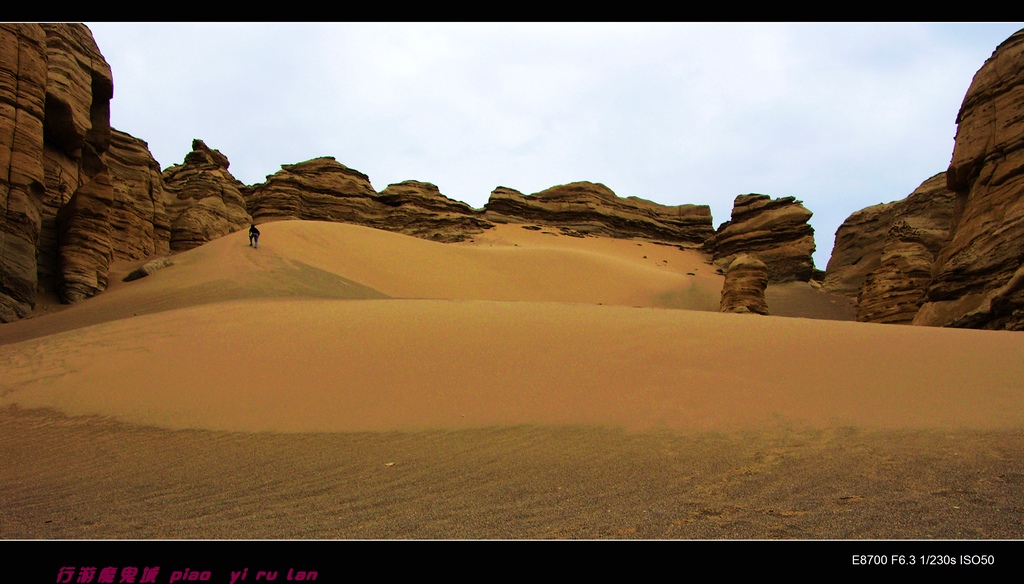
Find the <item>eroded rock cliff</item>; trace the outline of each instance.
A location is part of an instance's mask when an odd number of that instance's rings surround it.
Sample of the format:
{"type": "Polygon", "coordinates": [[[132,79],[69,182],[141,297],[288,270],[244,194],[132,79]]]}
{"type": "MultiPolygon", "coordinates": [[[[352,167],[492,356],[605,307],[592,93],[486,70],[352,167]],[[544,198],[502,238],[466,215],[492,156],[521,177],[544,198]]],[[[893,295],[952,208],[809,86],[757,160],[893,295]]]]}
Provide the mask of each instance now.
{"type": "Polygon", "coordinates": [[[640,237],[696,247],[702,245],[714,232],[710,208],[706,205],[689,205],[667,206],[636,197],[621,198],[602,183],[576,182],[570,184],[555,186],[535,194],[525,195],[513,189],[498,186],[492,193],[485,207],[487,217],[496,221],[527,221],[568,228],[583,233],[625,238],[640,237]]]}
{"type": "Polygon", "coordinates": [[[104,288],[111,255],[109,205],[114,193],[103,155],[110,145],[109,102],[113,94],[112,76],[87,27],[81,24],[1,24],[0,85],[0,167],[7,179],[0,188],[0,195],[6,211],[0,227],[4,241],[0,270],[0,320],[12,320],[25,315],[34,304],[37,288],[56,288],[67,303],[92,296],[104,288]]]}
{"type": "Polygon", "coordinates": [[[466,204],[444,196],[434,184],[410,180],[390,185],[378,194],[374,189],[367,175],[343,165],[332,157],[322,157],[296,164],[283,165],[280,171],[268,177],[265,183],[255,186],[248,202],[254,221],[259,222],[282,219],[296,219],[347,222],[443,242],[460,241],[493,225],[478,211],[466,204]]]}
{"type": "Polygon", "coordinates": [[[8,322],[27,315],[34,305],[38,278],[36,260],[41,224],[42,207],[41,200],[45,191],[45,180],[43,168],[43,129],[47,75],[46,34],[40,25],[0,23],[0,207],[3,211],[0,215],[0,321],[8,322]]]}
{"type": "Polygon", "coordinates": [[[56,291],[64,302],[75,302],[94,295],[106,288],[110,262],[115,258],[134,259],[167,252],[168,226],[162,206],[159,170],[144,142],[110,129],[109,114],[113,88],[112,74],[87,27],[79,24],[0,24],[0,203],[5,211],[0,218],[0,322],[24,317],[34,305],[37,291],[56,291]]]}
{"type": "Polygon", "coordinates": [[[108,167],[113,189],[113,197],[110,218],[112,233],[112,250],[115,259],[134,260],[169,253],[170,225],[164,205],[163,183],[159,164],[154,160],[146,142],[120,131],[112,130],[111,145],[104,157],[108,167]]]}
{"type": "Polygon", "coordinates": [[[925,302],[913,324],[999,329],[1024,329],[1024,291],[1018,284],[1024,263],[1024,33],[1022,29],[999,46],[976,74],[963,102],[957,118],[958,126],[952,160],[947,171],[947,187],[957,195],[950,238],[937,255],[925,302]]]}
{"type": "Polygon", "coordinates": [[[857,321],[896,324],[910,324],[924,302],[926,290],[931,278],[931,272],[934,256],[927,242],[928,237],[923,230],[912,227],[908,222],[900,220],[893,224],[888,231],[884,247],[881,251],[878,266],[867,275],[858,294],[857,321]]]}
{"type": "MultiPolygon", "coordinates": [[[[937,254],[948,237],[956,196],[946,185],[946,175],[943,171],[929,178],[903,200],[876,205],[858,211],[845,220],[836,232],[834,248],[826,269],[822,290],[855,298],[862,296],[862,289],[868,276],[880,268],[886,246],[890,244],[890,229],[899,222],[914,230],[916,238],[932,258],[937,254]]],[[[922,282],[915,275],[914,282],[921,285],[922,299],[929,281],[922,282]]],[[[864,313],[886,312],[879,305],[864,313]]],[[[902,314],[906,307],[897,310],[902,314]]]]}

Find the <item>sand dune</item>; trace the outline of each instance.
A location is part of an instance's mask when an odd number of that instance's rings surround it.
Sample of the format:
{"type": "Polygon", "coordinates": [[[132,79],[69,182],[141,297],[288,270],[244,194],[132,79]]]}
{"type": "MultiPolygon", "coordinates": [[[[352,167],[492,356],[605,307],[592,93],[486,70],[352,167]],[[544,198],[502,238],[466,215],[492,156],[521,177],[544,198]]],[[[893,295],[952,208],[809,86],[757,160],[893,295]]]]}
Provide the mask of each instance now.
{"type": "MultiPolygon", "coordinates": [[[[538,433],[563,442],[569,459],[580,461],[610,440],[642,465],[657,463],[665,445],[691,452],[710,437],[744,436],[761,451],[775,452],[770,472],[783,472],[785,459],[803,461],[804,474],[789,477],[797,486],[813,479],[821,510],[867,494],[829,496],[820,468],[840,469],[852,454],[842,445],[889,452],[900,439],[925,445],[886,456],[909,469],[962,463],[949,457],[966,455],[995,477],[1022,477],[1017,449],[1024,424],[1024,338],[1015,333],[875,325],[838,321],[716,313],[722,278],[698,253],[641,241],[568,237],[504,224],[463,244],[446,245],[356,226],[310,222],[281,222],[262,225],[263,243],[257,251],[240,232],[174,257],[176,264],[135,282],[113,281],[108,291],[86,302],[0,327],[0,413],[7,445],[20,435],[17,455],[7,446],[8,478],[0,486],[8,501],[25,500],[25,484],[55,486],[69,461],[56,445],[68,427],[96,428],[104,449],[123,442],[121,454],[91,463],[94,472],[120,472],[121,465],[146,465],[133,450],[135,427],[198,446],[205,431],[250,445],[279,434],[295,456],[308,457],[309,436],[345,435],[376,436],[478,436],[479,454],[463,459],[467,465],[526,451],[514,477],[486,479],[486,490],[556,472],[522,446],[538,433]],[[938,447],[955,435],[962,453],[938,447]],[[46,451],[46,457],[24,456],[23,449],[46,451]],[[50,422],[24,426],[34,415],[50,422]]],[[[560,530],[557,515],[495,531],[457,518],[469,507],[507,523],[527,505],[553,505],[559,499],[523,500],[496,511],[478,489],[452,483],[433,438],[422,441],[421,460],[434,460],[434,471],[422,469],[425,488],[448,492],[456,512],[425,530],[377,525],[367,531],[323,527],[296,534],[269,520],[252,523],[255,533],[226,530],[218,513],[146,533],[182,536],[471,537],[632,537],[901,536],[1018,537],[1020,517],[983,513],[988,505],[1024,493],[1024,481],[1006,481],[975,505],[977,512],[922,532],[900,521],[880,532],[860,515],[846,532],[833,518],[792,515],[796,531],[772,531],[742,512],[740,525],[675,520],[639,529],[621,518],[609,527],[591,530],[583,517],[560,530]]],[[[132,535],[131,528],[111,521],[99,527],[75,519],[56,532],[34,524],[43,514],[38,503],[11,506],[2,537],[132,535]]],[[[650,485],[661,505],[687,505],[726,475],[695,478],[692,460],[650,485]],[[689,492],[673,481],[685,476],[689,492]]],[[[837,317],[839,306],[804,287],[778,287],[774,294],[790,313],[837,317]]],[[[593,478],[615,493],[635,470],[605,460],[607,476],[593,478]]],[[[297,477],[278,476],[283,486],[267,496],[267,505],[293,505],[297,477]]],[[[251,466],[224,460],[215,464],[228,483],[251,480],[251,466]]],[[[735,470],[765,467],[746,451],[735,460],[704,461],[735,470]]],[[[411,492],[401,501],[378,502],[383,513],[427,504],[411,492]]],[[[349,458],[352,446],[331,440],[316,456],[349,458]]],[[[623,492],[606,503],[620,510],[639,504],[636,493],[623,492]]],[[[934,475],[921,492],[941,492],[952,475],[934,475]]],[[[903,514],[886,489],[861,488],[903,514]]],[[[81,504],[105,508],[105,486],[81,504]]],[[[353,498],[351,482],[333,486],[303,477],[353,498]]],[[[762,506],[767,493],[757,490],[745,504],[762,506]]],[[[185,513],[183,504],[165,502],[163,513],[185,513]]],[[[790,506],[812,505],[811,500],[790,495],[790,506]]]]}
{"type": "Polygon", "coordinates": [[[705,430],[755,428],[774,423],[798,423],[816,426],[1013,428],[1024,424],[1024,352],[1016,335],[825,322],[805,319],[771,319],[710,313],[547,303],[414,300],[263,300],[226,302],[115,321],[8,346],[0,360],[6,373],[1,404],[54,408],[73,415],[98,414],[161,427],[256,431],[375,431],[533,424],[588,424],[629,429],[705,430]]]}
{"type": "Polygon", "coordinates": [[[267,298],[417,298],[585,303],[717,311],[722,277],[695,252],[647,242],[590,237],[582,239],[529,231],[518,226],[500,225],[468,244],[448,245],[354,225],[306,221],[285,221],[266,224],[260,249],[248,247],[246,234],[239,232],[174,256],[175,265],[143,279],[125,284],[119,280],[141,262],[114,265],[108,290],[90,301],[70,307],[46,307],[38,313],[60,312],[60,318],[32,318],[0,327],[0,344],[77,327],[160,311],[228,300],[267,298]]]}

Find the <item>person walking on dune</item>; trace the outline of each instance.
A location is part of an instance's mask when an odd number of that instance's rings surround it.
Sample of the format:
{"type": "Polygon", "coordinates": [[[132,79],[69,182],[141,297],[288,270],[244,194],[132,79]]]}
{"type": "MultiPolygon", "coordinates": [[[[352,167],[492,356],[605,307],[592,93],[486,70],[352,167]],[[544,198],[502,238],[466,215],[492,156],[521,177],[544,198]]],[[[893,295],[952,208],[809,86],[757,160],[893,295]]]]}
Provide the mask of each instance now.
{"type": "Polygon", "coordinates": [[[258,248],[258,240],[260,235],[259,231],[254,224],[251,224],[249,231],[249,237],[250,243],[249,245],[255,248],[258,248]]]}

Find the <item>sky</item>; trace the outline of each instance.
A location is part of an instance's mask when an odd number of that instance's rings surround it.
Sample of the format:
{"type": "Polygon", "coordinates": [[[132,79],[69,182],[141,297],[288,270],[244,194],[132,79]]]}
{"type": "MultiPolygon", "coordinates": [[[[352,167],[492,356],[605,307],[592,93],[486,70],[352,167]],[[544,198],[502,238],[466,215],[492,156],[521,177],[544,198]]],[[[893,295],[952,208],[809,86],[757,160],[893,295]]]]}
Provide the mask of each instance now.
{"type": "Polygon", "coordinates": [[[197,137],[230,158],[230,172],[245,184],[259,183],[285,165],[327,155],[368,175],[376,191],[406,179],[434,183],[445,196],[482,208],[494,188],[502,185],[528,194],[575,181],[601,182],[622,197],[635,196],[667,205],[710,204],[715,227],[729,219],[736,195],[751,193],[795,197],[814,213],[817,268],[825,269],[839,224],[859,208],[904,198],[925,180],[948,167],[954,144],[957,113],[974,75],[998,45],[1023,23],[117,23],[87,23],[114,76],[111,125],[145,141],[162,168],[181,163],[197,137]]]}

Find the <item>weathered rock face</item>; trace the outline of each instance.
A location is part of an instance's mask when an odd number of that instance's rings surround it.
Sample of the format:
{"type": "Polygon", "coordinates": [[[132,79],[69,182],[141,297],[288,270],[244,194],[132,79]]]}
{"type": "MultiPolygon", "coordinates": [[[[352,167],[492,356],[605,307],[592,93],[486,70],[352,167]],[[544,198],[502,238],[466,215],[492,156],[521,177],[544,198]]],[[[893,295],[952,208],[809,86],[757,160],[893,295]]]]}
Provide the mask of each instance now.
{"type": "Polygon", "coordinates": [[[0,270],[0,320],[8,321],[25,315],[33,305],[37,287],[57,286],[65,302],[95,295],[105,283],[110,257],[110,227],[93,229],[96,223],[104,221],[106,211],[99,207],[112,199],[112,189],[103,155],[110,145],[109,102],[114,91],[110,70],[84,24],[11,24],[0,27],[0,136],[0,173],[7,177],[0,187],[0,195],[7,211],[0,225],[0,236],[4,241],[0,270]]]}
{"type": "Polygon", "coordinates": [[[494,225],[483,218],[482,213],[465,204],[445,197],[434,184],[414,181],[407,181],[389,186],[380,193],[376,193],[366,175],[337,162],[333,157],[323,157],[291,165],[283,165],[281,170],[268,178],[267,182],[256,186],[248,200],[250,211],[255,222],[283,219],[319,220],[352,223],[444,242],[459,241],[494,225]]]}
{"type": "Polygon", "coordinates": [[[934,255],[926,241],[930,237],[924,231],[914,228],[907,222],[901,220],[892,225],[888,232],[885,245],[881,253],[879,266],[867,275],[858,295],[857,321],[896,324],[911,324],[924,301],[926,290],[931,278],[931,271],[934,255]]]}
{"type": "Polygon", "coordinates": [[[104,157],[108,167],[113,190],[113,198],[110,212],[111,242],[114,259],[134,260],[169,253],[170,225],[164,206],[163,184],[159,165],[153,158],[145,142],[123,132],[112,130],[111,145],[104,157]]]}
{"type": "Polygon", "coordinates": [[[893,225],[902,222],[916,231],[922,245],[934,256],[948,238],[956,197],[946,186],[946,174],[942,172],[928,179],[904,199],[890,203],[871,206],[852,214],[837,230],[832,254],[827,267],[822,289],[828,292],[841,294],[855,298],[859,296],[867,276],[881,266],[884,249],[888,242],[888,234],[893,225]]]}
{"type": "Polygon", "coordinates": [[[1022,29],[1002,43],[976,74],[964,100],[957,118],[958,127],[953,155],[947,174],[947,187],[957,195],[950,239],[937,256],[926,301],[913,324],[1024,330],[1024,290],[1011,285],[1024,264],[1024,105],[1024,33],[1022,29]]]}
{"type": "MultiPolygon", "coordinates": [[[[48,249],[50,228],[56,227],[61,298],[67,303],[90,297],[105,289],[111,254],[109,211],[114,191],[102,156],[110,146],[109,102],[113,95],[113,83],[110,69],[100,53],[90,32],[84,25],[64,24],[43,24],[47,41],[47,65],[48,75],[44,124],[44,167],[47,188],[44,197],[42,232],[40,238],[41,252],[48,249]]],[[[52,254],[40,253],[39,276],[48,275],[52,254]]]]}
{"type": "Polygon", "coordinates": [[[8,322],[27,315],[34,306],[37,282],[36,253],[41,221],[41,197],[44,191],[43,150],[43,124],[47,78],[45,32],[38,24],[1,24],[0,29],[0,206],[4,211],[0,216],[0,321],[8,322]]]}
{"type": "Polygon", "coordinates": [[[114,257],[137,258],[166,251],[168,228],[159,192],[159,170],[143,143],[123,134],[112,133],[109,123],[109,102],[113,94],[112,75],[86,26],[72,24],[0,25],[0,176],[0,199],[7,210],[0,222],[0,322],[23,317],[33,306],[37,289],[56,289],[66,303],[90,297],[106,287],[109,264],[114,257]]]}
{"type": "Polygon", "coordinates": [[[60,208],[57,215],[58,237],[60,242],[59,253],[59,263],[62,274],[62,298],[67,302],[76,302],[90,297],[106,288],[109,265],[112,259],[110,213],[113,200],[113,190],[108,172],[102,172],[77,190],[66,204],[60,208]]]}
{"type": "Polygon", "coordinates": [[[600,183],[578,182],[553,187],[528,196],[513,189],[499,187],[492,192],[485,208],[487,217],[496,221],[528,221],[569,228],[579,232],[625,238],[640,237],[700,247],[714,232],[710,207],[705,205],[666,206],[635,197],[622,198],[600,183]]]}
{"type": "Polygon", "coordinates": [[[807,222],[813,214],[793,197],[774,199],[766,195],[750,194],[736,197],[730,221],[723,223],[714,235],[705,245],[705,249],[713,253],[713,262],[724,269],[741,253],[749,254],[761,260],[767,265],[770,281],[776,283],[792,281],[809,281],[814,273],[813,254],[815,248],[813,229],[807,222]]]}
{"type": "Polygon", "coordinates": [[[176,252],[191,249],[209,241],[248,227],[251,221],[242,192],[246,187],[228,172],[229,163],[227,157],[198,140],[193,140],[193,150],[185,157],[184,164],[171,166],[163,171],[164,204],[170,223],[170,248],[176,252]]]}
{"type": "Polygon", "coordinates": [[[767,316],[768,312],[765,295],[769,277],[768,267],[764,262],[752,256],[745,254],[739,254],[732,261],[726,271],[720,302],[720,312],[735,313],[755,313],[767,316]]]}
{"type": "Polygon", "coordinates": [[[394,230],[422,238],[445,242],[455,242],[464,240],[468,236],[494,226],[483,218],[483,214],[464,203],[450,199],[442,194],[436,186],[430,183],[414,181],[404,181],[388,186],[376,196],[377,200],[389,208],[387,222],[395,226],[394,230]]]}

